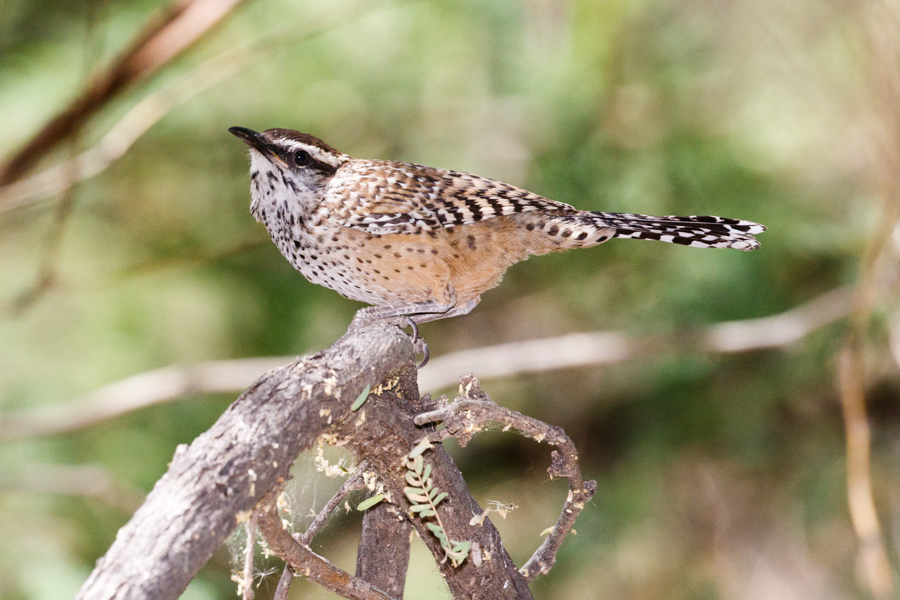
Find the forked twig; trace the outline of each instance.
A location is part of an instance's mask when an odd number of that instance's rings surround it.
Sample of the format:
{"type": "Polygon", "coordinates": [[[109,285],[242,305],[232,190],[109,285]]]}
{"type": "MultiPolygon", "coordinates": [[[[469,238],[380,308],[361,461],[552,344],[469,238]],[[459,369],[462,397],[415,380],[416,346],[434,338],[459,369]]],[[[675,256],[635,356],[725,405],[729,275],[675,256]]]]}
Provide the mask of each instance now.
{"type": "Polygon", "coordinates": [[[531,581],[539,574],[547,574],[555,563],[557,553],[581,511],[596,491],[597,485],[593,480],[585,481],[579,468],[577,451],[572,441],[560,427],[550,425],[494,403],[482,389],[478,380],[473,374],[467,374],[460,379],[463,396],[436,410],[423,413],[415,417],[415,423],[421,426],[429,423],[444,422],[445,428],[432,434],[435,442],[453,436],[463,447],[478,433],[491,425],[502,425],[504,431],[511,429],[540,443],[547,443],[556,447],[551,456],[551,464],[548,470],[551,478],[564,477],[569,480],[569,494],[559,518],[542,544],[520,570],[526,580],[531,581]]]}
{"type": "MultiPolygon", "coordinates": [[[[362,475],[367,465],[364,461],[357,468],[355,473],[348,478],[317,515],[304,533],[295,537],[299,543],[308,546],[324,525],[331,514],[351,492],[363,487],[364,483],[362,475]]],[[[278,584],[273,600],[286,600],[293,578],[293,572],[290,565],[286,564],[278,584]]]]}
{"type": "MultiPolygon", "coordinates": [[[[349,407],[362,389],[392,377],[402,365],[411,365],[414,350],[407,336],[398,329],[381,323],[375,323],[347,334],[332,346],[313,356],[303,357],[263,375],[206,431],[189,445],[178,446],[166,474],[157,482],[147,499],[118,534],[115,541],[76,595],[81,600],[97,600],[115,597],[175,600],[233,529],[274,490],[280,491],[297,456],[334,428],[334,420],[353,414],[349,407]]],[[[346,574],[318,567],[318,571],[336,579],[331,587],[347,586],[346,574]]],[[[288,537],[292,546],[299,546],[282,528],[278,515],[272,515],[280,533],[288,537]]],[[[266,523],[260,522],[260,531],[266,534],[266,523]]],[[[371,593],[355,597],[379,598],[371,593]]]]}
{"type": "Polygon", "coordinates": [[[280,489],[268,495],[255,509],[261,534],[273,552],[284,559],[294,573],[304,576],[332,592],[343,597],[356,600],[394,600],[393,598],[365,581],[349,574],[314,552],[306,545],[296,540],[284,529],[276,507],[276,499],[280,489]]]}

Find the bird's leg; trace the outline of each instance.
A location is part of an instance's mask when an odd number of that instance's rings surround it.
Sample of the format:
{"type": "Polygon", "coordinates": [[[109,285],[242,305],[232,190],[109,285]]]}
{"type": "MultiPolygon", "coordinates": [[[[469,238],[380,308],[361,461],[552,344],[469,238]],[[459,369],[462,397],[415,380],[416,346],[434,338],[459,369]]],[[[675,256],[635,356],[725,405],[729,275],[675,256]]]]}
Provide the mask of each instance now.
{"type": "Polygon", "coordinates": [[[413,341],[418,353],[419,349],[419,343],[421,343],[421,351],[424,355],[422,362],[417,365],[417,369],[420,369],[426,365],[430,357],[428,346],[424,339],[419,337],[417,324],[457,316],[468,314],[480,301],[480,296],[459,307],[454,307],[443,313],[437,313],[410,315],[406,316],[413,331],[413,341]]]}
{"type": "Polygon", "coordinates": [[[357,311],[354,321],[357,321],[361,323],[423,314],[443,314],[453,309],[453,304],[444,304],[434,300],[429,300],[424,302],[397,304],[399,305],[386,305],[366,307],[357,311]]]}
{"type": "Polygon", "coordinates": [[[442,318],[455,309],[457,293],[451,284],[444,282],[435,287],[432,293],[432,298],[426,301],[396,304],[381,305],[364,308],[357,311],[354,321],[362,323],[377,320],[390,319],[398,317],[411,317],[418,323],[442,318]],[[431,318],[424,318],[432,315],[438,315],[431,318]]]}
{"type": "Polygon", "coordinates": [[[472,311],[476,305],[480,302],[480,296],[468,302],[464,305],[450,308],[446,311],[441,313],[436,312],[428,313],[414,314],[409,317],[413,320],[418,324],[424,323],[451,317],[465,315],[472,311]]]}
{"type": "Polygon", "coordinates": [[[364,308],[357,311],[353,324],[357,326],[377,320],[392,320],[399,326],[409,325],[412,329],[412,339],[416,352],[424,354],[424,359],[416,368],[422,368],[428,361],[430,357],[428,346],[424,339],[419,336],[418,323],[441,318],[447,313],[456,309],[451,305],[446,305],[434,300],[430,300],[425,302],[396,305],[376,306],[364,308]],[[434,317],[423,321],[418,319],[427,316],[434,317]],[[404,316],[406,319],[397,319],[404,316]]]}
{"type": "Polygon", "coordinates": [[[393,320],[394,324],[400,326],[409,325],[412,329],[412,340],[417,353],[424,353],[424,359],[416,368],[422,368],[428,361],[430,357],[428,346],[424,339],[419,336],[418,325],[424,323],[450,317],[468,314],[480,301],[480,296],[461,306],[454,306],[456,299],[456,293],[452,286],[447,286],[446,291],[448,303],[444,303],[434,299],[422,302],[367,307],[359,310],[354,318],[353,324],[357,326],[377,320],[393,320]],[[397,318],[405,316],[405,322],[397,318]]]}

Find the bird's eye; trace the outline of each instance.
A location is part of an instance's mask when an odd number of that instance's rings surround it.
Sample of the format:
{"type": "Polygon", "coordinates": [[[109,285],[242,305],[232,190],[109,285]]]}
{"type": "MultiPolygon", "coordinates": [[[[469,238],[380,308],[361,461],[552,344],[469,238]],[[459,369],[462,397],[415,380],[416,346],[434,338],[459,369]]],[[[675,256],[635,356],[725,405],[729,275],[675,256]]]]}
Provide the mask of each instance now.
{"type": "Polygon", "coordinates": [[[304,150],[297,150],[293,156],[294,161],[296,165],[301,167],[309,164],[311,158],[308,152],[304,150]]]}

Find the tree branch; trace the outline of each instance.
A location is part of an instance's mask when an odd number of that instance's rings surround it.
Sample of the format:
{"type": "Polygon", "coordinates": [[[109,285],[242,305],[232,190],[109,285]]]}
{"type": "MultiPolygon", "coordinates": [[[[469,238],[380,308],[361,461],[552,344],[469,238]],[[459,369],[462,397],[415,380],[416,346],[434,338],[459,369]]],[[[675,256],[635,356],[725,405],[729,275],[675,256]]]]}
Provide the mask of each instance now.
{"type": "MultiPolygon", "coordinates": [[[[180,446],[166,474],[160,479],[142,507],[120,531],[114,544],[79,592],[79,600],[152,597],[164,600],[178,596],[224,538],[255,511],[260,530],[273,550],[287,560],[293,570],[308,576],[336,592],[355,598],[391,598],[385,592],[332,566],[285,533],[272,506],[298,454],[321,438],[347,447],[366,468],[361,474],[367,485],[384,492],[386,515],[411,524],[438,560],[445,556],[440,544],[423,519],[413,516],[403,490],[406,485],[405,457],[427,433],[413,423],[414,416],[426,407],[419,399],[411,340],[398,328],[383,323],[354,327],[330,349],[266,373],[226,411],[218,421],[188,447],[180,446]],[[372,391],[361,408],[350,410],[365,383],[372,391]],[[268,493],[270,500],[253,509],[268,493]]],[[[527,583],[504,549],[499,534],[487,518],[476,524],[470,517],[482,513],[451,458],[438,446],[429,451],[427,458],[434,484],[449,495],[439,508],[447,536],[472,543],[479,559],[464,561],[458,566],[443,562],[438,566],[455,598],[531,599],[527,583]]],[[[370,562],[370,577],[401,591],[406,564],[382,549],[380,563],[370,562]]],[[[325,517],[317,518],[307,535],[311,537],[325,517]]],[[[323,511],[324,516],[336,505],[334,498],[323,511]]]]}
{"type": "Polygon", "coordinates": [[[85,497],[102,502],[127,514],[134,512],[143,503],[144,497],[139,489],[123,481],[118,480],[107,470],[97,466],[32,463],[26,463],[16,468],[0,470],[0,494],[54,494],[85,497]]]}
{"type": "Polygon", "coordinates": [[[475,501],[457,467],[439,444],[416,456],[420,485],[433,491],[430,515],[415,509],[407,495],[411,449],[425,449],[421,441],[441,435],[416,415],[433,406],[419,399],[412,341],[399,328],[382,323],[363,325],[354,323],[346,335],[329,349],[268,372],[256,381],[207,432],[199,436],[189,447],[179,446],[168,470],[116,539],[77,596],[81,600],[116,598],[176,598],[227,535],[240,523],[249,520],[244,585],[249,586],[256,526],[274,552],[290,565],[278,587],[284,597],[294,571],[343,596],[365,600],[401,598],[407,569],[410,527],[414,529],[438,561],[440,570],[454,598],[531,599],[527,580],[550,569],[560,544],[596,485],[583,481],[572,441],[560,430],[491,403],[472,375],[463,380],[466,392],[464,413],[443,414],[448,431],[467,441],[456,421],[506,424],[530,436],[556,445],[563,453],[554,453],[550,475],[569,477],[571,494],[555,529],[520,573],[504,548],[499,533],[475,501]],[[361,467],[326,505],[303,536],[292,537],[283,529],[276,502],[298,454],[320,439],[348,448],[361,467]],[[383,501],[366,516],[358,578],[350,576],[310,550],[308,543],[348,491],[362,483],[383,501]],[[448,562],[447,540],[452,540],[453,560],[448,562]]]}
{"type": "Polygon", "coordinates": [[[873,310],[885,288],[883,280],[896,278],[897,261],[888,261],[891,237],[895,236],[900,214],[900,144],[897,137],[900,132],[900,81],[896,69],[896,58],[900,48],[897,21],[900,16],[897,3],[860,3],[859,14],[862,19],[862,32],[868,39],[869,53],[867,98],[870,102],[865,120],[872,124],[869,137],[872,160],[868,161],[872,188],[881,198],[881,213],[872,231],[859,266],[859,277],[855,287],[854,313],[838,358],[839,389],[846,435],[848,509],[858,544],[857,571],[861,583],[875,599],[884,600],[896,597],[894,578],[872,487],[871,458],[871,427],[866,407],[866,365],[869,360],[869,335],[873,310]]]}
{"type": "MultiPolygon", "coordinates": [[[[438,508],[447,534],[452,540],[467,541],[490,559],[481,561],[467,560],[457,567],[444,560],[445,552],[425,521],[410,512],[410,504],[403,490],[407,486],[405,460],[412,449],[429,434],[431,427],[417,427],[413,418],[429,407],[419,398],[415,369],[411,364],[401,370],[397,378],[373,390],[364,404],[355,412],[337,421],[329,436],[334,442],[343,445],[359,460],[364,457],[369,465],[363,475],[373,492],[383,494],[394,519],[408,521],[432,553],[454,599],[490,598],[494,600],[532,598],[527,584],[503,546],[499,533],[488,518],[482,523],[472,523],[472,516],[483,512],[471,494],[462,475],[451,458],[439,444],[431,449],[425,457],[435,487],[449,495],[438,508]]],[[[400,572],[396,566],[379,566],[387,572],[400,572]]]]}
{"type": "Polygon", "coordinates": [[[78,599],[125,598],[176,599],[224,539],[267,493],[289,478],[289,469],[301,451],[312,446],[320,435],[346,414],[357,395],[366,385],[375,386],[393,374],[398,366],[413,362],[413,347],[408,337],[397,328],[383,324],[376,324],[352,330],[330,348],[314,356],[300,358],[259,378],[210,428],[189,446],[179,446],[166,474],[159,480],[143,505],[118,534],[115,542],[78,593],[78,599]]]}
{"type": "MultiPolygon", "coordinates": [[[[344,482],[341,487],[316,516],[313,521],[302,535],[296,536],[298,542],[305,546],[309,546],[317,534],[322,528],[331,514],[340,504],[350,492],[363,487],[363,479],[360,472],[366,468],[366,464],[362,463],[357,467],[357,471],[344,482]]],[[[293,578],[293,571],[286,563],[278,584],[273,600],[286,600],[293,578]]]]}
{"type": "Polygon", "coordinates": [[[390,504],[382,502],[374,507],[366,510],[363,519],[362,533],[357,553],[356,576],[376,586],[392,596],[399,598],[403,597],[408,567],[412,527],[407,519],[398,517],[397,512],[390,504]]]}
{"type": "Polygon", "coordinates": [[[309,546],[322,528],[331,514],[349,494],[351,492],[362,488],[364,484],[362,475],[360,474],[367,466],[365,461],[357,467],[357,472],[350,476],[341,487],[317,515],[304,533],[299,536],[299,542],[305,545],[309,546]]]}
{"type": "Polygon", "coordinates": [[[276,494],[270,494],[256,509],[260,531],[272,551],[284,559],[294,572],[301,574],[330,591],[343,597],[355,600],[396,600],[370,584],[345,572],[314,552],[307,546],[297,541],[284,529],[276,508],[276,494]]]}
{"type": "Polygon", "coordinates": [[[671,353],[684,354],[690,352],[735,353],[766,349],[780,349],[801,341],[812,332],[848,316],[853,311],[853,293],[849,286],[834,289],[781,313],[767,317],[715,323],[667,336],[640,336],[622,331],[605,331],[571,334],[553,338],[520,341],[463,351],[433,358],[420,375],[420,385],[425,391],[438,389],[454,384],[459,374],[470,370],[472,365],[478,365],[479,377],[483,379],[593,365],[618,364],[631,360],[646,359],[671,353]]]}
{"type": "Polygon", "coordinates": [[[547,443],[557,447],[551,454],[552,460],[548,472],[551,478],[564,477],[569,478],[569,494],[557,523],[551,530],[548,537],[520,570],[526,580],[530,581],[540,574],[548,574],[555,563],[557,553],[581,511],[594,494],[597,487],[596,481],[584,481],[578,463],[578,453],[572,441],[561,428],[547,424],[517,412],[498,405],[489,398],[474,375],[468,374],[459,379],[464,396],[441,408],[418,415],[414,420],[417,425],[439,422],[443,422],[446,428],[432,434],[435,441],[453,436],[463,447],[478,433],[490,425],[500,424],[504,431],[511,429],[540,443],[547,443]]]}
{"type": "Polygon", "coordinates": [[[244,561],[242,578],[239,584],[239,595],[241,595],[243,600],[254,600],[255,596],[253,589],[254,561],[258,521],[256,514],[252,514],[244,523],[246,535],[246,546],[244,552],[244,561]]]}
{"type": "Polygon", "coordinates": [[[105,386],[65,403],[38,407],[4,415],[0,419],[0,440],[10,440],[69,432],[158,404],[168,402],[193,393],[206,393],[233,392],[246,389],[260,373],[277,368],[292,361],[295,357],[270,357],[208,362],[186,367],[170,366],[132,376],[105,386]]]}
{"type": "Polygon", "coordinates": [[[285,564],[282,574],[280,578],[273,596],[273,600],[287,600],[289,591],[294,577],[293,572],[289,565],[285,564]]]}

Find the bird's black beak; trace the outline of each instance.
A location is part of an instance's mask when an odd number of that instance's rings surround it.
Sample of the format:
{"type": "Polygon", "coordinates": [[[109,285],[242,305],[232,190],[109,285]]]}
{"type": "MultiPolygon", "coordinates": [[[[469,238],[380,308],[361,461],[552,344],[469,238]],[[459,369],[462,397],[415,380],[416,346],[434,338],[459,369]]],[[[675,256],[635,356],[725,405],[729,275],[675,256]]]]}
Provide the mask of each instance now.
{"type": "Polygon", "coordinates": [[[261,134],[248,128],[238,127],[230,127],[228,131],[243,141],[252,148],[267,156],[271,156],[273,154],[265,140],[261,134]]]}

